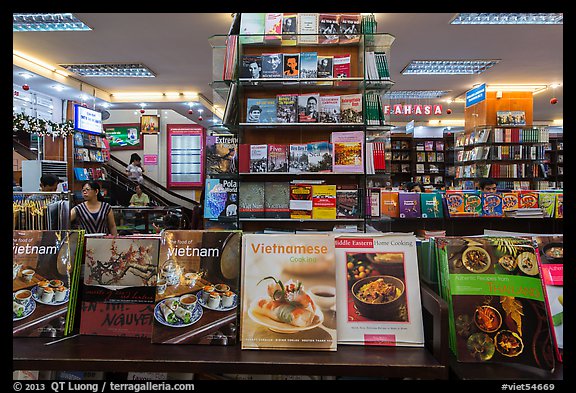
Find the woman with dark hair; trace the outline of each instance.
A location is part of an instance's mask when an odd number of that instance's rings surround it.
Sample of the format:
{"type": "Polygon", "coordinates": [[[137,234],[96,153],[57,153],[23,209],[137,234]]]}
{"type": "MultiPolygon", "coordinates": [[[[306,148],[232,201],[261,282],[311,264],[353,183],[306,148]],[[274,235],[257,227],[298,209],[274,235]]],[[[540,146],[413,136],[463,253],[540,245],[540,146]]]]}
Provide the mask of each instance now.
{"type": "Polygon", "coordinates": [[[78,227],[85,230],[87,234],[94,233],[101,233],[117,235],[117,230],[111,205],[101,200],[100,187],[99,183],[94,181],[88,181],[83,184],[82,189],[82,195],[85,201],[72,208],[70,220],[73,224],[78,219],[78,227]]]}
{"type": "Polygon", "coordinates": [[[126,171],[127,176],[133,181],[142,184],[144,180],[143,175],[144,170],[141,165],[141,157],[136,153],[132,153],[130,160],[130,164],[127,166],[126,171]]]}

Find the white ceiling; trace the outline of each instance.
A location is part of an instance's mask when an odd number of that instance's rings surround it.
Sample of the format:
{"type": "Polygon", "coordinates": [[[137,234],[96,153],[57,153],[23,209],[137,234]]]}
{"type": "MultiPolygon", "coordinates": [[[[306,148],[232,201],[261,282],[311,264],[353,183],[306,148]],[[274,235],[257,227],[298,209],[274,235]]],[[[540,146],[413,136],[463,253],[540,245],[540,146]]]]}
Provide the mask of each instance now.
{"type": "MultiPolygon", "coordinates": [[[[424,104],[439,103],[453,111],[451,115],[443,114],[441,119],[463,119],[464,104],[458,103],[446,104],[445,98],[458,96],[478,83],[497,84],[550,84],[563,82],[563,25],[479,25],[449,25],[455,13],[377,13],[378,31],[392,34],[396,37],[390,56],[391,78],[395,81],[394,90],[450,90],[450,95],[438,101],[425,100],[424,104]],[[501,59],[500,63],[480,75],[403,76],[400,72],[412,59],[501,59]]],[[[94,30],[73,32],[13,32],[13,48],[51,65],[67,63],[144,63],[156,74],[155,78],[76,78],[109,93],[130,91],[138,92],[195,91],[212,100],[213,93],[209,84],[212,80],[212,50],[208,37],[228,32],[232,19],[230,13],[75,13],[77,17],[94,30]]],[[[534,121],[551,123],[555,119],[563,119],[563,87],[547,90],[534,96],[534,121]],[[549,101],[553,97],[558,98],[558,103],[552,106],[549,101]]],[[[64,91],[59,93],[50,87],[55,82],[38,77],[25,81],[19,76],[20,69],[14,65],[14,84],[28,83],[32,90],[69,99],[79,91],[64,91]]],[[[188,106],[184,103],[149,103],[148,109],[172,109],[196,121],[196,117],[187,115],[188,106]]],[[[110,108],[139,109],[138,103],[115,104],[110,108]]]]}

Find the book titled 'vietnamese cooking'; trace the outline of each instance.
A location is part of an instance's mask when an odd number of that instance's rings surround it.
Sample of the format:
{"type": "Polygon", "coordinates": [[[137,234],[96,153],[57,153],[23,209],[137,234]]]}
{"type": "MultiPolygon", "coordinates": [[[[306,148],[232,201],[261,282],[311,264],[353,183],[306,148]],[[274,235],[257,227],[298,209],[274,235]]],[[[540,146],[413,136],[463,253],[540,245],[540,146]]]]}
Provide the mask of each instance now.
{"type": "Polygon", "coordinates": [[[326,234],[287,235],[279,234],[247,234],[243,236],[242,281],[242,298],[241,335],[242,349],[309,350],[335,351],[337,347],[336,312],[336,289],[334,243],[333,235],[326,234]]]}

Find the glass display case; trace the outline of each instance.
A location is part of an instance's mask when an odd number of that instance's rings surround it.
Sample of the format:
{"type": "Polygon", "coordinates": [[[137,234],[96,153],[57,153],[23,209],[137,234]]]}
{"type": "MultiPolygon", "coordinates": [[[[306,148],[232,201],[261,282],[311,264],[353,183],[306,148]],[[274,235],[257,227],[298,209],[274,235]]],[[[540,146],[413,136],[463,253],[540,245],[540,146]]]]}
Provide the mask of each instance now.
{"type": "Polygon", "coordinates": [[[179,218],[179,227],[174,229],[184,229],[186,221],[184,215],[179,207],[159,206],[141,207],[135,207],[113,206],[113,210],[118,233],[119,235],[136,234],[146,234],[157,233],[153,224],[156,224],[159,228],[163,228],[163,223],[164,217],[168,214],[172,214],[179,218]]]}

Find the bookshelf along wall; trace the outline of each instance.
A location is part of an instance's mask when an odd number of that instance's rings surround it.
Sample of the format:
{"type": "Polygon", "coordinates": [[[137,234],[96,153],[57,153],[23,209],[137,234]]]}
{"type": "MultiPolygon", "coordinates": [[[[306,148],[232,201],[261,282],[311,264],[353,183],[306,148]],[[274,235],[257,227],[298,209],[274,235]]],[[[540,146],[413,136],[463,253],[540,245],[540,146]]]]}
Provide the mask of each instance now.
{"type": "Polygon", "coordinates": [[[546,173],[546,179],[548,180],[550,188],[563,188],[563,155],[563,138],[558,136],[554,137],[551,136],[548,144],[545,145],[545,159],[544,166],[546,173]]]}
{"type": "Polygon", "coordinates": [[[446,163],[445,156],[445,138],[420,138],[413,140],[413,155],[412,166],[413,180],[424,185],[442,186],[445,182],[446,163]]]}
{"type": "Polygon", "coordinates": [[[322,36],[311,37],[296,34],[291,44],[266,36],[227,36],[227,53],[235,53],[238,72],[232,72],[233,66],[226,66],[222,77],[232,79],[212,82],[216,92],[227,102],[223,127],[209,131],[209,135],[224,134],[237,139],[237,169],[234,173],[220,174],[211,173],[207,162],[207,178],[226,178],[237,182],[237,218],[223,215],[223,205],[214,209],[218,214],[208,210],[215,200],[207,183],[205,205],[205,227],[234,227],[249,231],[266,229],[283,230],[330,230],[337,226],[353,226],[364,232],[365,188],[391,179],[385,153],[389,146],[390,127],[381,114],[382,94],[394,84],[378,65],[384,56],[389,62],[389,53],[394,37],[388,34],[359,35],[354,39],[344,39],[344,35],[337,35],[336,43],[324,41],[322,36]],[[260,64],[262,71],[257,77],[243,73],[243,65],[251,63],[260,64]],[[271,73],[272,58],[279,58],[285,67],[279,74],[271,73]],[[300,68],[299,75],[290,75],[288,61],[297,58],[300,68]],[[325,57],[329,59],[331,71],[321,74],[325,57]],[[228,48],[231,41],[238,47],[235,51],[228,48]],[[309,109],[314,106],[317,112],[311,116],[309,109]],[[310,67],[305,65],[311,56],[310,67]]]}
{"type": "Polygon", "coordinates": [[[70,188],[73,193],[73,199],[76,204],[83,201],[81,190],[82,186],[85,181],[96,181],[100,184],[102,193],[105,200],[109,201],[110,197],[108,194],[110,188],[108,174],[103,164],[110,160],[110,154],[108,146],[105,139],[105,134],[99,135],[92,134],[79,131],[75,131],[73,138],[73,181],[70,188]]]}

